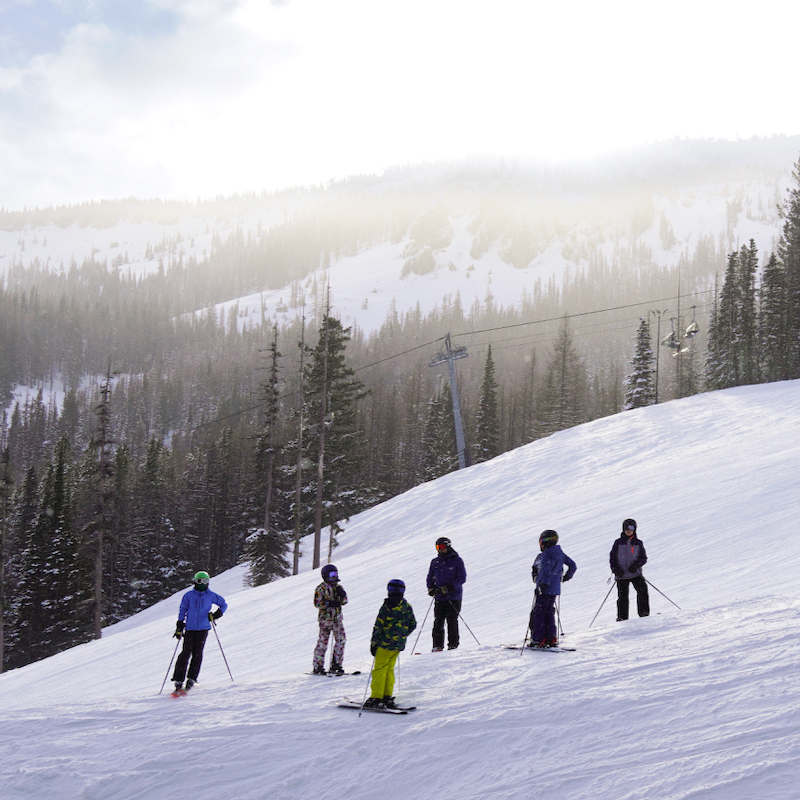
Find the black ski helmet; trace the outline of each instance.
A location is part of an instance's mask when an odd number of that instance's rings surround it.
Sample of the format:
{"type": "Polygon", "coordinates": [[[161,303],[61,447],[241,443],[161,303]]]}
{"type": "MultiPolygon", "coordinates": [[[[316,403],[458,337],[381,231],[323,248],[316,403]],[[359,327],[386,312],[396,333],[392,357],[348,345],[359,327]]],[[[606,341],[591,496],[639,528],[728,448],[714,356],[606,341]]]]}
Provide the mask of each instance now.
{"type": "Polygon", "coordinates": [[[403,596],[406,588],[403,580],[397,579],[393,579],[389,581],[387,587],[387,591],[389,595],[397,595],[401,597],[403,596]]]}
{"type": "Polygon", "coordinates": [[[451,540],[446,537],[441,537],[436,540],[435,545],[438,550],[440,545],[444,545],[446,549],[451,549],[451,540]]]}
{"type": "Polygon", "coordinates": [[[624,520],[622,526],[623,534],[627,530],[631,528],[633,529],[634,533],[637,531],[637,522],[633,519],[629,518],[624,520]]]}
{"type": "Polygon", "coordinates": [[[324,581],[330,583],[335,583],[339,581],[338,575],[338,571],[336,566],[332,564],[328,564],[323,566],[321,570],[321,574],[324,581]]]}
{"type": "Polygon", "coordinates": [[[556,531],[548,529],[548,530],[543,531],[539,538],[539,542],[541,549],[546,549],[554,545],[558,542],[558,535],[556,531]]]}

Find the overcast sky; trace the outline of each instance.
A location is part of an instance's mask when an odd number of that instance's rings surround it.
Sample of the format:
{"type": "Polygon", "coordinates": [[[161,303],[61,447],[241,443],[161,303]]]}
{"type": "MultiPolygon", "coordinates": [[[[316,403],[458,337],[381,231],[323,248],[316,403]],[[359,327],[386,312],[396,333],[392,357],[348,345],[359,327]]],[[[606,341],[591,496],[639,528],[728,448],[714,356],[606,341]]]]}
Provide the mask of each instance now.
{"type": "Polygon", "coordinates": [[[797,37],[800,4],[775,0],[754,3],[676,0],[668,3],[634,1],[439,0],[0,0],[0,206],[11,209],[128,196],[189,198],[311,184],[401,164],[485,154],[550,160],[584,156],[668,138],[739,138],[800,133],[797,37]]]}

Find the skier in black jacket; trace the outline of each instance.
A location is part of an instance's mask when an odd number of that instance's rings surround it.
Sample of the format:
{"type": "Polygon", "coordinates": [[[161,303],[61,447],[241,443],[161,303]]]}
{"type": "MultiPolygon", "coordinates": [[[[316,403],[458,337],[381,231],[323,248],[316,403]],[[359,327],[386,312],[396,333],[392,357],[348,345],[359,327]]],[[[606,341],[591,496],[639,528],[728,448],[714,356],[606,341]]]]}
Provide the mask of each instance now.
{"type": "Polygon", "coordinates": [[[617,608],[617,621],[627,620],[629,615],[629,585],[633,584],[637,594],[637,610],[640,617],[649,616],[649,597],[647,581],[643,577],[641,569],[647,562],[647,557],[643,542],[636,536],[637,526],[635,519],[624,519],[621,536],[615,542],[610,553],[610,567],[615,576],[618,591],[617,608]]]}

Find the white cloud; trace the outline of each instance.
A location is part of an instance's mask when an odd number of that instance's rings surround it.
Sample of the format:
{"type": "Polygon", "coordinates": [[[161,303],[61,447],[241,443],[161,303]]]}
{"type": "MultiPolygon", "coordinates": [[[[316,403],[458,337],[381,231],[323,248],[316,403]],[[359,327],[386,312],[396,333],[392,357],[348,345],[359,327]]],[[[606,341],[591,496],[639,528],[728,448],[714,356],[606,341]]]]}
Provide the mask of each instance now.
{"type": "Polygon", "coordinates": [[[553,4],[527,0],[498,0],[491,4],[410,0],[399,5],[363,0],[291,0],[287,2],[194,0],[161,2],[181,18],[176,30],[156,36],[129,36],[108,26],[86,24],[73,29],[60,53],[34,58],[24,68],[0,70],[0,168],[4,176],[0,205],[14,206],[133,194],[189,197],[310,183],[403,163],[463,156],[477,152],[548,158],[590,154],[636,143],[675,137],[739,137],[800,132],[800,111],[794,101],[793,32],[800,13],[769,0],[742,15],[729,3],[678,0],[666,6],[629,2],[553,4]]]}

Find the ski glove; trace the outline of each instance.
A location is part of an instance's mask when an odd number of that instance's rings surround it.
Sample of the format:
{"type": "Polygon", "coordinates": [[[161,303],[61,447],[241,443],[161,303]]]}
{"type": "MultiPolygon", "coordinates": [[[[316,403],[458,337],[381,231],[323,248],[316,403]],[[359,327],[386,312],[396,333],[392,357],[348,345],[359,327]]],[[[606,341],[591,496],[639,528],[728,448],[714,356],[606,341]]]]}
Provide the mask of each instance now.
{"type": "Polygon", "coordinates": [[[624,571],[619,569],[615,570],[614,569],[614,574],[617,579],[621,579],[624,575],[624,571]]]}
{"type": "Polygon", "coordinates": [[[176,624],[176,629],[173,635],[173,637],[177,639],[181,639],[183,635],[185,628],[185,621],[178,621],[176,624]]]}
{"type": "Polygon", "coordinates": [[[222,610],[218,609],[213,612],[209,612],[208,617],[208,621],[212,622],[222,617],[223,615],[222,610]]]}
{"type": "Polygon", "coordinates": [[[370,645],[370,652],[373,657],[376,656],[377,652],[377,645],[373,643],[373,644],[370,645]]]}
{"type": "Polygon", "coordinates": [[[346,593],[341,585],[337,585],[335,589],[336,597],[340,600],[344,600],[346,596],[346,593]]]}
{"type": "Polygon", "coordinates": [[[435,587],[432,587],[428,589],[428,595],[432,597],[436,596],[437,591],[435,587]]]}
{"type": "Polygon", "coordinates": [[[562,582],[566,582],[569,581],[572,577],[572,575],[568,573],[562,577],[562,582]]]}
{"type": "Polygon", "coordinates": [[[339,609],[343,606],[340,600],[328,600],[326,604],[328,609],[339,609]]]}

